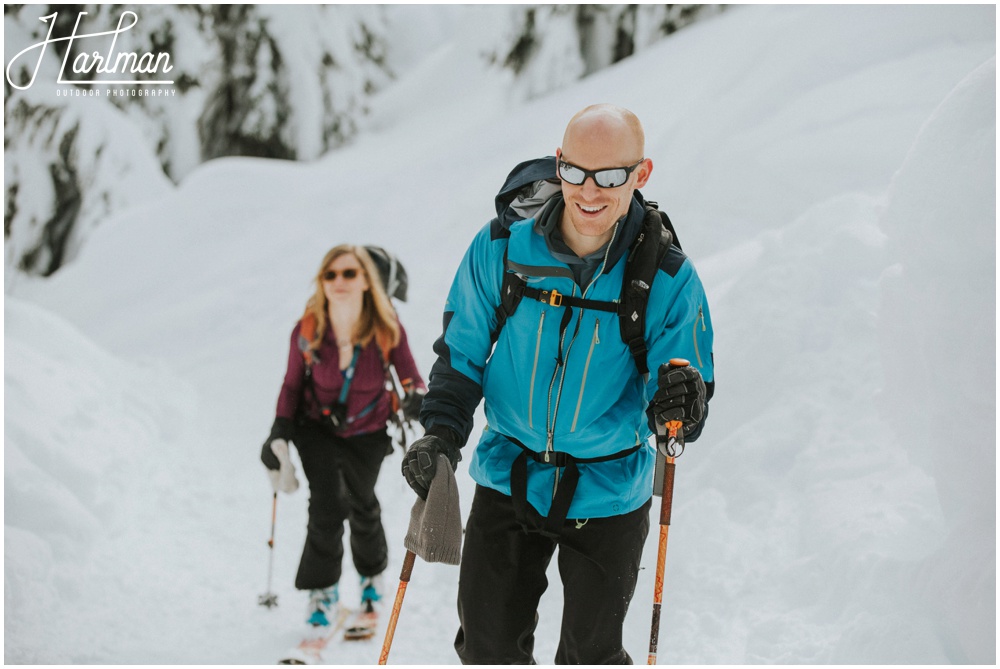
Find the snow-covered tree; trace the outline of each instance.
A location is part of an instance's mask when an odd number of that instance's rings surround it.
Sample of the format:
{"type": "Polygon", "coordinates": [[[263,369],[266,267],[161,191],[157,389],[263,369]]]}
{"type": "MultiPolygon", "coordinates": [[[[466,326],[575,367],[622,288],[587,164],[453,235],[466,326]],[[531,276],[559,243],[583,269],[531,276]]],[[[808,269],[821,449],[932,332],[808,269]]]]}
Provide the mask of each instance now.
{"type": "MultiPolygon", "coordinates": [[[[172,96],[103,95],[82,100],[58,96],[53,87],[58,77],[78,81],[94,78],[61,64],[90,56],[100,38],[100,53],[110,52],[110,37],[53,42],[42,58],[35,53],[14,60],[5,85],[5,251],[8,269],[47,276],[74,255],[74,240],[113,207],[140,200],[151,192],[130,182],[159,183],[164,174],[176,182],[205,160],[227,155],[310,160],[351,140],[367,110],[367,99],[390,80],[383,8],[373,6],[146,5],[135,8],[136,26],[115,37],[114,52],[169,54],[172,96]],[[109,163],[131,164],[129,183],[104,179],[99,172],[109,163]],[[159,164],[150,175],[136,165],[159,164]],[[133,143],[120,140],[123,135],[136,135],[133,143]]],[[[5,5],[5,62],[9,64],[20,51],[47,39],[50,24],[38,19],[56,13],[51,38],[70,36],[79,18],[78,35],[115,30],[124,10],[118,5],[55,6],[5,5]]],[[[99,84],[59,85],[59,91],[110,88],[99,84]]],[[[130,72],[129,79],[154,79],[156,74],[130,72]]]]}
{"type": "Polygon", "coordinates": [[[526,5],[509,7],[506,22],[499,34],[498,41],[487,50],[487,57],[495,65],[513,70],[518,76],[520,89],[525,98],[535,98],[557,89],[643,50],[653,43],[701,18],[717,14],[722,5],[584,5],[526,5]]]}

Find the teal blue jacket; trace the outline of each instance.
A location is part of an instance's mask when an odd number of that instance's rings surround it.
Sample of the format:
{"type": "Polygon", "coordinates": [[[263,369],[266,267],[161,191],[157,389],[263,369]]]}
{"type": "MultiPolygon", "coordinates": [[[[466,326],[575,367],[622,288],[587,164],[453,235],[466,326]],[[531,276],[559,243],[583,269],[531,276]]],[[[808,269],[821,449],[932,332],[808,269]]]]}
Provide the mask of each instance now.
{"type": "MultiPolygon", "coordinates": [[[[471,456],[470,474],[477,483],[509,495],[511,465],[521,451],[509,436],[535,451],[558,450],[579,458],[596,458],[629,449],[640,443],[642,447],[626,457],[599,463],[579,464],[580,479],[567,517],[576,519],[615,516],[638,509],[652,494],[654,455],[647,407],[656,389],[656,369],[671,358],[684,357],[699,369],[711,393],[714,389],[711,318],[703,286],[690,260],[675,246],[665,256],[650,291],[646,320],[649,378],[644,380],[621,338],[617,314],[574,307],[564,332],[561,328],[566,309],[523,298],[494,341],[506,249],[509,266],[527,278],[528,286],[601,301],[619,300],[627,250],[644,216],[641,203],[634,199],[628,215],[619,223],[603,264],[585,289],[578,286],[568,265],[555,260],[534,219],[521,220],[505,228],[496,221],[480,230],[460,264],[446,302],[443,334],[434,347],[438,354],[420,416],[425,429],[445,425],[467,441],[480,398],[485,399],[486,426],[471,456]],[[564,366],[557,365],[561,338],[564,366]]],[[[543,516],[548,514],[560,469],[528,459],[528,502],[543,516]]],[[[688,441],[701,434],[701,425],[688,441]]]]}

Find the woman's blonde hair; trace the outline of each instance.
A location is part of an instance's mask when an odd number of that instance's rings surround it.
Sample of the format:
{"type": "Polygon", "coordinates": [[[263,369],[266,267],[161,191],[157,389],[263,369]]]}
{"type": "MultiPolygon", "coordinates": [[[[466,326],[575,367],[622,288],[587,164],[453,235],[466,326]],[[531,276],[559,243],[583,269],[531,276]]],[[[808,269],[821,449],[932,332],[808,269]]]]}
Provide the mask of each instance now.
{"type": "Polygon", "coordinates": [[[326,253],[314,280],[315,292],[307,301],[304,317],[312,316],[315,320],[315,337],[310,343],[310,348],[315,351],[319,349],[328,325],[327,301],[323,286],[323,275],[332,262],[343,255],[351,254],[358,260],[368,280],[369,290],[365,291],[363,298],[362,312],[351,339],[365,347],[374,338],[382,354],[387,358],[391,350],[398,344],[400,336],[400,328],[395,311],[385,290],[379,272],[370,255],[363,246],[344,244],[340,244],[326,253]]]}

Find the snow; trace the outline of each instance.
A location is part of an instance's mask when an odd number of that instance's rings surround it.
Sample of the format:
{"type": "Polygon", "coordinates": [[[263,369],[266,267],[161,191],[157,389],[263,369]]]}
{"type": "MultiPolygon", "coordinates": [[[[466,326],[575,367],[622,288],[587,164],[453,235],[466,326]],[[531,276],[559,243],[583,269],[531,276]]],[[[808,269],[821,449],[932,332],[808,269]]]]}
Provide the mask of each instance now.
{"type": "MultiPolygon", "coordinates": [[[[428,373],[446,291],[465,246],[491,213],[493,193],[518,161],[555,150],[570,115],[592,101],[616,101],[642,117],[655,173],[644,192],[667,209],[704,280],[713,308],[718,387],[706,433],[679,459],[659,649],[661,663],[995,663],[995,6],[742,6],[689,28],[569,88],[521,105],[502,99],[510,76],[476,70],[476,44],[459,30],[374,101],[372,127],[349,146],[313,163],[238,159],[211,160],[173,187],[97,225],[71,264],[48,280],[21,280],[5,299],[5,663],[269,663],[294,640],[305,602],[291,584],[304,536],[307,494],[279,497],[272,582],[280,607],[269,611],[255,604],[266,585],[272,496],[257,454],[272,420],[291,328],[309,293],[309,279],[326,249],[344,240],[380,244],[398,253],[409,272],[411,302],[399,306],[419,366],[428,373]]],[[[455,664],[457,568],[417,561],[395,635],[392,663],[455,664]]],[[[378,486],[391,551],[387,582],[394,591],[413,496],[399,474],[399,450],[387,459],[378,486]]],[[[647,652],[656,543],[651,537],[625,630],[626,649],[640,663],[647,652]]],[[[544,664],[554,658],[562,599],[554,566],[540,612],[535,655],[544,664]]],[[[382,635],[375,642],[336,646],[332,662],[372,664],[382,635]]],[[[474,489],[462,463],[458,479],[466,514],[474,489]]],[[[348,559],[342,591],[348,601],[359,594],[348,559]]]]}

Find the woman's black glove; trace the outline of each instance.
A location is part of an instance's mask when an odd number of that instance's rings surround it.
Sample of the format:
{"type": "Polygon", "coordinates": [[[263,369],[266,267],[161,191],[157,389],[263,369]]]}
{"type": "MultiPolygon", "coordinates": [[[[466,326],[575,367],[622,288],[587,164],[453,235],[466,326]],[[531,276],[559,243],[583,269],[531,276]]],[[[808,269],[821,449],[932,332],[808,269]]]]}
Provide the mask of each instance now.
{"type": "Polygon", "coordinates": [[[416,421],[419,417],[420,410],[425,393],[423,389],[413,388],[406,392],[401,401],[401,405],[404,420],[409,421],[416,421]]]}
{"type": "Polygon", "coordinates": [[[449,428],[441,426],[432,426],[423,437],[415,441],[404,455],[402,463],[402,473],[407,482],[420,498],[426,500],[430,485],[436,473],[437,456],[440,452],[447,457],[453,469],[457,468],[457,464],[461,459],[460,448],[458,435],[449,428]]]}
{"type": "Polygon", "coordinates": [[[295,429],[295,424],[292,419],[281,417],[276,417],[272,426],[270,434],[263,444],[260,457],[263,464],[270,470],[278,470],[280,467],[280,463],[277,457],[271,448],[271,444],[274,440],[279,439],[286,441],[293,441],[295,429]]]}
{"type": "Polygon", "coordinates": [[[676,367],[664,363],[658,370],[658,388],[651,401],[650,407],[657,423],[664,424],[675,419],[682,422],[685,437],[695,431],[705,416],[706,406],[706,387],[699,371],[693,366],[676,367]]]}
{"type": "Polygon", "coordinates": [[[280,469],[280,463],[277,457],[271,447],[272,440],[268,439],[263,445],[261,449],[260,459],[268,470],[276,471],[280,469]]]}
{"type": "Polygon", "coordinates": [[[294,466],[291,461],[289,451],[289,441],[294,437],[294,423],[291,419],[278,417],[274,421],[270,435],[263,445],[261,451],[261,460],[267,469],[268,477],[275,492],[293,493],[299,486],[294,466]]]}

